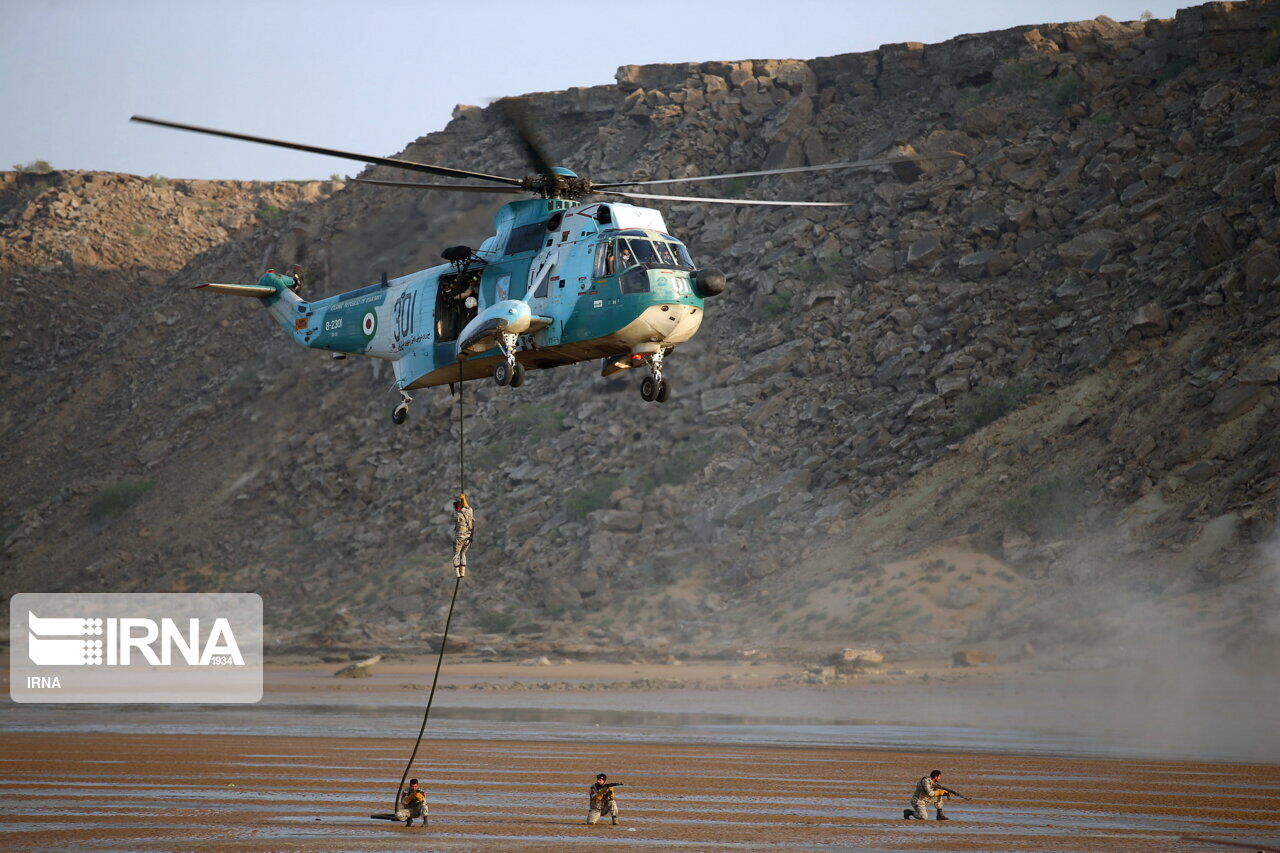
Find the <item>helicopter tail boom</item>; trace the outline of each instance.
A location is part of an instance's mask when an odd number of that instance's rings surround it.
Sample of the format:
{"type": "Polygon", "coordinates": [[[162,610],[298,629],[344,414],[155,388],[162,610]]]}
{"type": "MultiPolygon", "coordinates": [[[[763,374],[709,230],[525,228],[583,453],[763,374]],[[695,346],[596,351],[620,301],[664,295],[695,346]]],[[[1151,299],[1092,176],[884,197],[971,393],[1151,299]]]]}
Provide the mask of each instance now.
{"type": "Polygon", "coordinates": [[[206,283],[197,285],[191,289],[221,294],[256,298],[260,300],[275,320],[301,345],[309,345],[308,329],[310,324],[311,307],[294,292],[292,287],[295,283],[293,278],[268,271],[254,284],[232,283],[206,283]]]}
{"type": "Polygon", "coordinates": [[[274,295],[277,291],[274,287],[259,285],[224,283],[205,283],[191,288],[198,290],[207,290],[214,293],[261,298],[262,297],[274,295]]]}

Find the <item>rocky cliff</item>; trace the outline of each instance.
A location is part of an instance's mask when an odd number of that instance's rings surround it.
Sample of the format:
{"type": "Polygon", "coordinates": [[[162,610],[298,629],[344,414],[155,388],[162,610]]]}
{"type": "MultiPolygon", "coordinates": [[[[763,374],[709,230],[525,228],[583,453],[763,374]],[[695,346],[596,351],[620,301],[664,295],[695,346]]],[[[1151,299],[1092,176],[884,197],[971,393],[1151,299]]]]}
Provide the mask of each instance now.
{"type": "MultiPolygon", "coordinates": [[[[674,398],[664,406],[642,404],[628,376],[601,380],[593,364],[534,374],[521,390],[469,385],[470,489],[479,508],[474,577],[464,591],[463,640],[502,649],[556,648],[568,653],[710,653],[860,644],[906,653],[962,641],[1025,655],[1049,645],[1109,647],[1164,624],[1253,651],[1276,642],[1277,560],[1266,551],[1276,525],[1280,446],[1275,420],[1280,363],[1280,170],[1280,4],[1259,1],[1198,6],[1167,20],[1042,25],[826,58],[621,67],[614,84],[529,96],[556,159],[591,178],[685,176],[912,152],[961,151],[964,161],[877,173],[837,172],[706,185],[709,195],[854,201],[848,209],[760,208],[658,203],[699,263],[728,270],[731,289],[712,306],[701,334],[669,359],[674,398]]],[[[326,294],[432,264],[443,246],[481,241],[494,209],[490,201],[357,185],[209,185],[61,174],[42,194],[3,195],[0,241],[5,317],[3,516],[4,589],[238,589],[262,591],[278,647],[386,649],[431,643],[449,582],[447,502],[456,488],[456,407],[444,389],[421,395],[405,428],[390,426],[389,370],[291,347],[245,300],[209,299],[180,288],[302,262],[313,290],[326,294]]],[[[400,156],[519,175],[517,146],[487,108],[459,107],[449,127],[411,143],[400,156]]]]}

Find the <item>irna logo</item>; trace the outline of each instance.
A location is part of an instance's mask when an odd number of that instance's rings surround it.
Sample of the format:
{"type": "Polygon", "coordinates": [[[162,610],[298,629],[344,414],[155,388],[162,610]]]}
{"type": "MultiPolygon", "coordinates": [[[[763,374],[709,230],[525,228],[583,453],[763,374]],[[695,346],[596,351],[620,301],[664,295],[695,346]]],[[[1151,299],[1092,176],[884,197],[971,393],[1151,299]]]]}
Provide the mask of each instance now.
{"type": "Polygon", "coordinates": [[[254,703],[262,697],[263,629],[262,598],[255,593],[15,593],[9,600],[9,688],[12,701],[39,703],[254,703]]]}
{"type": "Polygon", "coordinates": [[[137,662],[164,667],[179,662],[192,666],[244,666],[245,662],[228,619],[220,617],[203,621],[210,627],[202,631],[202,620],[198,618],[183,619],[184,625],[171,618],[61,617],[43,618],[28,610],[28,657],[32,663],[41,666],[128,666],[137,662]]]}

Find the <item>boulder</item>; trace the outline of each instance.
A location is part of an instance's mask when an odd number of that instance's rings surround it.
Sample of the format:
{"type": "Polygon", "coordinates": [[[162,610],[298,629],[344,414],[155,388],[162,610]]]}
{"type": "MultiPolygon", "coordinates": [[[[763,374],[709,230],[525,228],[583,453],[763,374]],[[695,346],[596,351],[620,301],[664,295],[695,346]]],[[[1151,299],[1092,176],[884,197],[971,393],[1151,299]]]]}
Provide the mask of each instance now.
{"type": "Polygon", "coordinates": [[[371,677],[372,673],[372,668],[382,659],[382,655],[375,655],[375,656],[359,661],[351,663],[334,673],[334,677],[343,678],[364,678],[371,677]]]}
{"type": "Polygon", "coordinates": [[[814,114],[813,100],[807,95],[801,94],[791,100],[762,126],[760,136],[764,141],[770,144],[791,139],[804,127],[811,122],[814,114]]]}
{"type": "Polygon", "coordinates": [[[852,674],[869,670],[880,666],[884,661],[883,654],[873,649],[861,648],[844,648],[838,652],[832,653],[825,658],[823,664],[833,668],[833,673],[842,674],[852,674]]]}
{"type": "Polygon", "coordinates": [[[735,382],[753,382],[782,373],[796,363],[812,346],[812,342],[804,339],[798,339],[783,343],[760,352],[751,357],[735,374],[735,382]]]}
{"type": "Polygon", "coordinates": [[[1242,416],[1252,410],[1260,400],[1263,390],[1262,386],[1251,384],[1240,384],[1224,388],[1216,393],[1210,405],[1210,413],[1216,418],[1223,422],[1230,421],[1242,416]]]}
{"type": "Polygon", "coordinates": [[[1256,293],[1271,285],[1280,273],[1280,257],[1275,246],[1262,239],[1255,239],[1246,250],[1243,266],[1246,290],[1252,293],[1256,293]]]}
{"type": "Polygon", "coordinates": [[[638,532],[641,528],[642,518],[640,512],[610,509],[603,509],[592,512],[588,518],[602,529],[613,532],[626,533],[638,532]]]}
{"type": "Polygon", "coordinates": [[[988,266],[991,261],[998,253],[993,250],[982,250],[965,255],[959,260],[957,266],[957,271],[962,278],[969,279],[980,278],[988,274],[988,266]]]}
{"type": "Polygon", "coordinates": [[[963,127],[966,132],[979,136],[989,136],[998,132],[1006,121],[1006,114],[1001,110],[992,106],[980,105],[967,111],[963,118],[963,127]]]}
{"type": "Polygon", "coordinates": [[[1250,366],[1240,373],[1237,378],[1242,384],[1263,385],[1275,384],[1280,382],[1280,354],[1262,360],[1250,366]]]}
{"type": "Polygon", "coordinates": [[[1192,465],[1184,471],[1182,473],[1183,478],[1190,483],[1199,485],[1209,481],[1217,474],[1217,468],[1213,463],[1202,460],[1192,465]]]}
{"type": "Polygon", "coordinates": [[[937,394],[944,399],[951,399],[969,390],[970,382],[968,376],[956,375],[942,377],[936,380],[935,385],[937,394]]]}
{"type": "Polygon", "coordinates": [[[941,242],[936,235],[927,234],[912,243],[908,251],[907,260],[908,266],[914,269],[923,269],[929,267],[941,256],[943,251],[941,242]]]}
{"type": "Polygon", "coordinates": [[[1057,252],[1064,264],[1073,267],[1082,267],[1087,261],[1100,255],[1104,258],[1111,248],[1119,240],[1119,234],[1108,229],[1095,229],[1078,235],[1067,242],[1059,245],[1057,252]]]}
{"type": "Polygon", "coordinates": [[[865,276],[873,281],[879,281],[893,274],[897,270],[893,254],[888,248],[880,247],[865,256],[861,260],[861,268],[865,276]]]}
{"type": "Polygon", "coordinates": [[[1215,212],[1201,217],[1195,224],[1192,234],[1197,258],[1204,267],[1211,267],[1228,259],[1235,250],[1235,232],[1222,214],[1215,212]]]}
{"type": "Polygon", "coordinates": [[[952,658],[952,666],[956,668],[973,667],[984,666],[995,662],[995,656],[987,652],[978,650],[967,649],[954,652],[952,658]]]}
{"type": "Polygon", "coordinates": [[[1160,335],[1167,331],[1169,324],[1166,312],[1158,305],[1154,303],[1148,303],[1137,310],[1129,324],[1129,331],[1141,337],[1151,337],[1160,335]]]}

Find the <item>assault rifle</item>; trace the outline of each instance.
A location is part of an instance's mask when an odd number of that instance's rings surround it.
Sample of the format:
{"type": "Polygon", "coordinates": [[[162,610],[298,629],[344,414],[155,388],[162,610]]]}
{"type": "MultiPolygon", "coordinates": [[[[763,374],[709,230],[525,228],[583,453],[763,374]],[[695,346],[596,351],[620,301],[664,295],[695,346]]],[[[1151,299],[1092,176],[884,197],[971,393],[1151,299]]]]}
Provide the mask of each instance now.
{"type": "Polygon", "coordinates": [[[968,800],[972,799],[959,793],[958,791],[935,784],[935,789],[943,792],[949,795],[957,797],[964,800],[968,800]]]}

